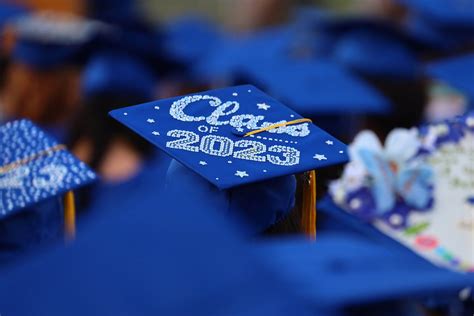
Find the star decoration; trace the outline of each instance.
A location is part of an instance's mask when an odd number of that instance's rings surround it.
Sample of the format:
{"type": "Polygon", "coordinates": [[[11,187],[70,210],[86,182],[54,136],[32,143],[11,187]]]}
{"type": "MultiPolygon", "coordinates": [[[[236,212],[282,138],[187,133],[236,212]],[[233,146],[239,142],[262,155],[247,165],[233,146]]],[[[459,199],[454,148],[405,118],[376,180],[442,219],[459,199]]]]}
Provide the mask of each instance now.
{"type": "Polygon", "coordinates": [[[238,96],[238,93],[233,92],[235,93],[231,94],[234,96],[238,96]]]}
{"type": "Polygon", "coordinates": [[[243,132],[245,130],[241,127],[239,127],[235,129],[239,132],[243,132]]]}
{"type": "Polygon", "coordinates": [[[227,160],[228,164],[229,164],[233,163],[232,162],[230,159],[228,162],[227,160]]]}
{"type": "Polygon", "coordinates": [[[329,140],[328,139],[325,143],[328,145],[333,145],[333,141],[329,140]]]}
{"type": "Polygon", "coordinates": [[[263,110],[268,110],[270,107],[271,106],[265,103],[258,103],[257,105],[258,109],[263,110]]]}
{"type": "Polygon", "coordinates": [[[154,109],[159,110],[161,108],[158,106],[154,106],[154,109]]]}
{"type": "Polygon", "coordinates": [[[312,157],[315,159],[319,160],[319,161],[323,160],[327,160],[327,159],[324,154],[316,154],[312,157]]]}
{"type": "Polygon", "coordinates": [[[126,116],[129,114],[126,112],[124,112],[123,115],[126,116]]]}
{"type": "Polygon", "coordinates": [[[155,123],[155,120],[150,118],[148,118],[147,121],[149,123],[155,123]]]}
{"type": "Polygon", "coordinates": [[[153,131],[152,134],[156,136],[159,136],[161,134],[157,131],[153,131]]]}
{"type": "Polygon", "coordinates": [[[241,171],[237,170],[235,174],[235,176],[237,176],[241,178],[247,177],[249,176],[246,171],[241,171]]]}
{"type": "Polygon", "coordinates": [[[199,164],[203,166],[207,165],[207,162],[203,161],[199,161],[199,164]]]}
{"type": "Polygon", "coordinates": [[[342,150],[338,152],[341,154],[344,153],[342,150]]]}

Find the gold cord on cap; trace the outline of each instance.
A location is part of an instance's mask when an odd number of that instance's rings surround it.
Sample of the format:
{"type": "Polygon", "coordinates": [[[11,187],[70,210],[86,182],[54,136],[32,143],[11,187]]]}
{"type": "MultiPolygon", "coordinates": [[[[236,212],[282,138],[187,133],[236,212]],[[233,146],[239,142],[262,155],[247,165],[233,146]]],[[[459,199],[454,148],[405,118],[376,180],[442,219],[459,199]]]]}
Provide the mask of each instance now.
{"type": "Polygon", "coordinates": [[[285,126],[293,125],[306,122],[312,122],[312,120],[307,118],[301,118],[303,119],[298,119],[291,121],[274,124],[269,126],[265,127],[255,130],[249,132],[244,135],[244,137],[246,137],[263,132],[277,128],[285,126]]]}

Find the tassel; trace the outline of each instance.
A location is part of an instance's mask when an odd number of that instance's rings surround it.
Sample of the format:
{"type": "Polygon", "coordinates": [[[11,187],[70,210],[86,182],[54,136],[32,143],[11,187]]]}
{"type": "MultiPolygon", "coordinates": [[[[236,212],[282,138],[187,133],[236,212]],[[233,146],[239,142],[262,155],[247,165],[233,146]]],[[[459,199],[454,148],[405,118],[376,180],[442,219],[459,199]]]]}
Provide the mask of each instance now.
{"type": "Polygon", "coordinates": [[[302,204],[302,220],[301,222],[302,230],[310,239],[314,240],[316,237],[316,172],[313,170],[305,173],[305,181],[303,189],[302,204]]]}
{"type": "Polygon", "coordinates": [[[75,202],[74,195],[73,191],[69,191],[65,194],[64,203],[65,207],[64,208],[64,225],[65,237],[66,241],[71,241],[75,239],[76,229],[75,216],[76,218],[75,202]]]}

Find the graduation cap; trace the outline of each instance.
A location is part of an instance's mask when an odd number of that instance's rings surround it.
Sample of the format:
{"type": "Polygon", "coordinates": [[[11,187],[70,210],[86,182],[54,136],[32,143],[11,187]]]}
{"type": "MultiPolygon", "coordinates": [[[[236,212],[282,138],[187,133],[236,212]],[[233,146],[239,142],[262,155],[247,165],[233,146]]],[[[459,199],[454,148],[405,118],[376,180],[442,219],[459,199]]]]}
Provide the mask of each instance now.
{"type": "Polygon", "coordinates": [[[409,8],[414,12],[431,22],[444,28],[457,28],[474,29],[474,2],[467,0],[439,0],[435,1],[423,0],[397,0],[401,3],[409,8]]]}
{"type": "Polygon", "coordinates": [[[111,27],[99,21],[89,20],[73,15],[68,15],[46,11],[35,14],[30,14],[20,18],[13,24],[13,28],[16,40],[15,46],[13,50],[12,58],[19,61],[36,68],[42,69],[55,67],[63,63],[78,63],[83,62],[88,46],[93,42],[103,35],[111,31],[111,27]]]}
{"type": "Polygon", "coordinates": [[[435,80],[448,85],[451,87],[456,89],[465,95],[469,99],[471,103],[474,102],[474,76],[471,70],[474,68],[474,54],[467,54],[465,55],[441,60],[428,64],[425,69],[426,73],[435,80]]]}
{"type": "Polygon", "coordinates": [[[349,68],[366,75],[399,79],[408,78],[414,78],[418,73],[418,60],[415,51],[403,40],[394,36],[390,36],[376,29],[358,29],[342,34],[334,47],[331,57],[333,60],[349,68]]]}
{"type": "MultiPolygon", "coordinates": [[[[389,244],[377,243],[359,236],[331,232],[320,234],[316,243],[302,243],[297,240],[278,240],[267,243],[260,243],[260,254],[265,257],[272,258],[273,265],[269,265],[282,277],[287,279],[288,287],[293,289],[302,297],[321,308],[329,310],[346,310],[350,307],[368,305],[383,302],[417,301],[422,302],[427,299],[447,299],[456,300],[460,290],[473,284],[474,277],[437,267],[417,256],[393,242],[389,244]]],[[[395,305],[386,304],[387,310],[380,311],[378,315],[387,315],[395,305]]]]}
{"type": "Polygon", "coordinates": [[[95,53],[89,60],[85,67],[81,80],[82,91],[85,96],[96,95],[102,93],[109,93],[120,94],[122,93],[133,94],[143,99],[151,99],[155,92],[157,78],[153,72],[137,57],[127,53],[113,50],[104,50],[95,53]]]}
{"type": "Polygon", "coordinates": [[[244,66],[242,73],[244,77],[262,87],[269,93],[288,104],[292,109],[308,117],[316,117],[320,115],[337,115],[342,113],[361,114],[388,114],[391,110],[390,102],[374,89],[336,63],[328,61],[300,60],[294,60],[286,57],[278,62],[271,61],[267,62],[262,61],[257,64],[248,64],[244,66]]]}
{"type": "Polygon", "coordinates": [[[75,229],[74,224],[75,213],[74,208],[74,198],[72,190],[90,183],[96,179],[96,175],[84,164],[67,151],[64,145],[60,144],[48,136],[31,122],[27,120],[20,120],[7,123],[0,127],[0,135],[2,154],[0,172],[0,220],[8,220],[8,217],[36,204],[57,196],[65,195],[65,211],[64,216],[66,233],[72,238],[75,229]]]}
{"type": "MultiPolygon", "coordinates": [[[[243,85],[167,99],[111,111],[110,115],[201,176],[221,190],[317,169],[343,162],[347,159],[345,145],[281,103],[250,85],[243,85]]],[[[312,193],[315,188],[314,173],[310,173],[308,181],[308,208],[314,208],[315,198],[312,193]]]]}
{"type": "Polygon", "coordinates": [[[104,315],[191,315],[286,315],[294,313],[301,315],[321,315],[311,307],[310,313],[304,302],[287,287],[277,274],[272,273],[248,243],[241,240],[234,226],[217,214],[211,213],[199,205],[188,204],[186,209],[177,209],[173,200],[161,195],[160,212],[155,211],[157,205],[147,202],[155,198],[150,195],[144,197],[138,213],[136,201],[125,201],[116,211],[121,216],[104,216],[90,224],[69,248],[51,250],[21,265],[9,268],[0,286],[3,312],[10,313],[20,316],[35,313],[49,315],[89,315],[98,313],[104,315]],[[196,216],[182,216],[189,211],[195,212],[196,216]],[[24,304],[25,294],[29,297],[28,304],[24,304]]]}
{"type": "Polygon", "coordinates": [[[198,62],[212,50],[213,45],[220,40],[222,35],[219,28],[203,17],[192,15],[180,17],[167,23],[163,29],[163,47],[169,57],[183,63],[190,64],[198,62]]]}
{"type": "MultiPolygon", "coordinates": [[[[330,185],[330,195],[336,205],[364,222],[372,225],[385,234],[401,243],[416,253],[437,265],[459,271],[474,272],[474,264],[472,256],[472,223],[470,199],[472,195],[472,145],[474,120],[472,113],[465,116],[411,130],[396,129],[389,134],[383,148],[373,133],[366,131],[358,135],[349,149],[351,161],[346,167],[342,177],[330,185]]],[[[367,226],[359,225],[362,230],[367,226]]]]}
{"type": "Polygon", "coordinates": [[[27,11],[24,7],[12,4],[6,4],[2,3],[0,6],[0,30],[3,30],[3,27],[13,19],[17,18],[27,13],[27,11]]]}

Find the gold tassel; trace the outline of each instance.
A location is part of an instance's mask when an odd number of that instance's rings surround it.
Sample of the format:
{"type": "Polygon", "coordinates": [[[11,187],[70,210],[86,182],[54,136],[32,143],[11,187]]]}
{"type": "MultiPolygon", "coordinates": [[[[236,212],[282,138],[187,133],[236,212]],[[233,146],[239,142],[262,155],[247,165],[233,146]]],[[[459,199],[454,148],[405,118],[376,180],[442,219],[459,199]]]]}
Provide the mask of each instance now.
{"type": "Polygon", "coordinates": [[[313,170],[305,173],[305,181],[303,189],[302,204],[302,220],[301,224],[303,232],[311,239],[314,240],[316,237],[316,172],[313,170]]]}
{"type": "Polygon", "coordinates": [[[75,239],[76,229],[75,216],[76,218],[75,202],[74,195],[73,191],[69,191],[65,194],[64,203],[65,207],[64,208],[64,225],[65,237],[66,241],[71,241],[75,239]]]}

